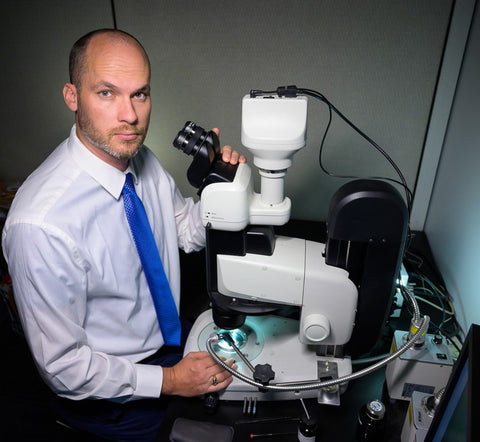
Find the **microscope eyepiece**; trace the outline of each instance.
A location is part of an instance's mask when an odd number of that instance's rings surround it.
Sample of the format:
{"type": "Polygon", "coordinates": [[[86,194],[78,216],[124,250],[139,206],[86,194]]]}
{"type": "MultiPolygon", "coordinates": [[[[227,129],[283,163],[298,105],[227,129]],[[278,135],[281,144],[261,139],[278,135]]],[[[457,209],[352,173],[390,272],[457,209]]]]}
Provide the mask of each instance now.
{"type": "Polygon", "coordinates": [[[179,131],[173,142],[174,147],[181,150],[186,154],[195,156],[203,146],[208,149],[212,148],[215,153],[219,148],[219,141],[217,135],[212,131],[207,132],[207,131],[193,122],[187,121],[183,129],[179,131]]]}

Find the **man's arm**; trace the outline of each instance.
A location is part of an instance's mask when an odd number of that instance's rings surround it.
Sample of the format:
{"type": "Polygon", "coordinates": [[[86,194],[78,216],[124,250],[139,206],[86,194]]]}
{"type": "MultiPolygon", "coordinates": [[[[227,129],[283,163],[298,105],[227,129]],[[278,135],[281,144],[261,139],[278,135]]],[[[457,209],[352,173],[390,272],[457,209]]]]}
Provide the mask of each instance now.
{"type": "MultiPolygon", "coordinates": [[[[4,244],[14,288],[14,294],[26,338],[41,376],[54,392],[69,399],[102,398],[114,398],[122,400],[137,398],[137,374],[135,365],[126,358],[118,357],[95,351],[90,347],[88,336],[83,327],[87,313],[87,299],[86,274],[88,266],[76,249],[61,232],[49,231],[34,225],[21,223],[10,226],[4,244]]],[[[161,385],[161,368],[155,367],[159,373],[156,377],[156,386],[148,388],[142,383],[140,396],[159,397],[161,385]]]]}

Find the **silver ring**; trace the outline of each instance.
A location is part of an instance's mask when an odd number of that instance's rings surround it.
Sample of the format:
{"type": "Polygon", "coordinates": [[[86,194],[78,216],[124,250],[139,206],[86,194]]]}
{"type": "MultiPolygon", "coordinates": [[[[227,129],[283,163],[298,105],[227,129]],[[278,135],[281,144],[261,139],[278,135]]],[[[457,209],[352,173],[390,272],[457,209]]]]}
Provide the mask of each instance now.
{"type": "Polygon", "coordinates": [[[214,387],[215,386],[218,384],[218,380],[216,376],[214,376],[216,375],[212,376],[212,380],[211,383],[214,387]]]}

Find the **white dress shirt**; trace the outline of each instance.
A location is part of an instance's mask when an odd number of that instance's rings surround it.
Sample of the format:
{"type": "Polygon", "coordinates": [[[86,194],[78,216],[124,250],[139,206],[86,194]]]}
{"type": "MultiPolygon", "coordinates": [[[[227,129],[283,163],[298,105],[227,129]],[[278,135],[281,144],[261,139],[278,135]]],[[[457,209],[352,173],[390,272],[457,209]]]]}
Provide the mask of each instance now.
{"type": "Polygon", "coordinates": [[[180,290],[179,246],[187,252],[203,247],[206,234],[201,223],[199,207],[191,198],[183,198],[170,175],[165,171],[151,151],[143,145],[125,172],[119,171],[92,154],[77,138],[74,125],[70,135],[21,186],[10,209],[2,235],[3,248],[13,282],[14,293],[25,334],[41,376],[58,395],[72,399],[105,398],[123,401],[160,396],[163,377],[162,368],[135,363],[153,353],[164,344],[151,297],[125,214],[121,193],[127,172],[133,173],[137,193],[144,203],[178,310],[180,290]]]}

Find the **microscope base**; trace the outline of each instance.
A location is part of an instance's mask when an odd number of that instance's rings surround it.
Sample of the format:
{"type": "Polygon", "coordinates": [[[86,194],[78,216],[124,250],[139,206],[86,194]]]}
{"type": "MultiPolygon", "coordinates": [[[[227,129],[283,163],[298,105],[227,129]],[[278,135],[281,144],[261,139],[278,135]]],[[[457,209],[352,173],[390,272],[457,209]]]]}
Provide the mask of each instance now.
{"type": "MultiPolygon", "coordinates": [[[[270,364],[275,373],[275,377],[272,383],[293,383],[309,381],[316,381],[325,376],[342,377],[352,373],[351,358],[338,358],[317,356],[315,346],[309,346],[300,343],[298,334],[299,326],[299,320],[270,315],[263,316],[249,316],[241,328],[230,332],[242,352],[254,367],[258,364],[270,364]],[[336,367],[336,376],[333,371],[325,372],[325,367],[336,367]]],[[[301,398],[317,398],[319,403],[339,405],[339,395],[345,391],[347,384],[342,384],[333,393],[323,389],[318,390],[288,391],[274,391],[260,392],[257,388],[234,377],[233,381],[226,390],[219,393],[220,400],[244,401],[245,398],[261,401],[284,400],[293,400],[301,398]]],[[[209,336],[220,331],[213,321],[211,310],[207,310],[199,316],[193,326],[186,343],[185,354],[194,351],[207,351],[206,342],[209,336]]],[[[216,345],[216,354],[227,359],[235,359],[240,373],[252,379],[252,373],[245,363],[241,361],[233,349],[226,344],[222,346],[222,341],[216,345]]]]}

